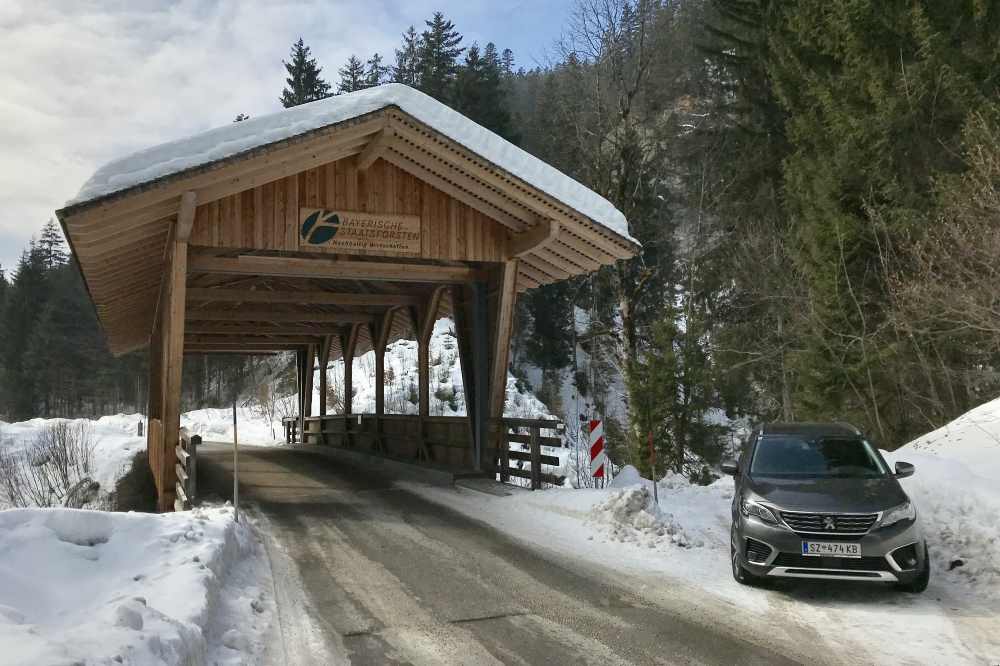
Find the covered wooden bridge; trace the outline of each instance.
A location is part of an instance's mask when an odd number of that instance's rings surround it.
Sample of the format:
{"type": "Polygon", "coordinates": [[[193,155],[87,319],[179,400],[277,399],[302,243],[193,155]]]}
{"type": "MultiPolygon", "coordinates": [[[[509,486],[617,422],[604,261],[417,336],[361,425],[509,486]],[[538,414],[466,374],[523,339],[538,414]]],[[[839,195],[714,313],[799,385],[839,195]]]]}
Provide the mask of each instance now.
{"type": "MultiPolygon", "coordinates": [[[[376,413],[359,421],[375,434],[368,448],[377,453],[404,454],[475,469],[490,468],[484,452],[489,421],[502,415],[515,301],[519,293],[630,257],[638,250],[623,216],[609,202],[558,171],[427,96],[396,83],[328,99],[223,127],[136,153],[102,167],[58,214],[113,354],[150,347],[148,451],[162,511],[173,508],[184,354],[297,352],[300,371],[300,415],[311,415],[313,365],[345,357],[345,395],[351,395],[351,358],[372,349],[376,352],[376,386],[383,387],[384,350],[389,342],[406,337],[419,342],[419,416],[401,420],[384,414],[383,390],[377,390],[376,413]],[[428,342],[436,318],[454,318],[469,417],[442,421],[429,416],[428,342]],[[448,429],[450,446],[441,448],[433,429],[448,429]]],[[[320,390],[318,412],[326,415],[325,390],[320,390]]],[[[333,443],[351,444],[347,436],[325,438],[333,443]]],[[[329,435],[342,426],[316,424],[329,435]]]]}

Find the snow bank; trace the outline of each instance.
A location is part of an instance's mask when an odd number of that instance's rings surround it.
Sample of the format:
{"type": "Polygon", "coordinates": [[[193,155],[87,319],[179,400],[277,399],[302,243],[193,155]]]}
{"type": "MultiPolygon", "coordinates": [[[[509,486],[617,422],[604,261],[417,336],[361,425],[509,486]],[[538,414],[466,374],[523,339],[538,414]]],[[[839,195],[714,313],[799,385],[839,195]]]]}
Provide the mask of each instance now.
{"type": "Polygon", "coordinates": [[[1000,472],[1000,398],[973,409],[941,428],[921,437],[893,452],[883,452],[889,462],[905,461],[916,465],[915,475],[900,482],[916,506],[930,547],[934,578],[943,579],[969,594],[1000,596],[1000,489],[995,482],[1000,472]]]}
{"type": "MultiPolygon", "coordinates": [[[[138,452],[145,450],[145,438],[137,437],[137,425],[144,418],[137,414],[130,415],[121,414],[101,417],[97,420],[81,419],[42,419],[38,418],[16,423],[0,423],[0,446],[10,451],[20,451],[30,446],[44,430],[54,424],[62,423],[84,428],[88,433],[94,446],[90,469],[87,475],[101,485],[99,491],[102,496],[114,490],[117,480],[138,452]]],[[[0,509],[4,501],[0,499],[0,509]]]]}
{"type": "Polygon", "coordinates": [[[401,84],[388,84],[352,93],[336,96],[210,130],[193,136],[146,149],[102,166],[66,206],[84,202],[189,169],[235,156],[245,152],[389,107],[395,106],[497,166],[543,191],[621,236],[632,241],[625,216],[607,200],[565,174],[425,94],[401,84]]]}
{"type": "Polygon", "coordinates": [[[612,491],[605,499],[594,506],[591,511],[592,519],[607,526],[610,539],[622,542],[630,542],[650,548],[673,544],[680,547],[703,546],[702,540],[693,543],[673,515],[662,510],[659,505],[655,504],[653,494],[645,487],[637,486],[622,490],[612,491]]]}
{"type": "Polygon", "coordinates": [[[204,664],[209,653],[214,659],[244,661],[245,653],[259,646],[251,639],[265,627],[270,617],[268,593],[251,584],[234,590],[227,573],[243,560],[263,557],[255,535],[249,528],[234,523],[230,507],[161,515],[112,513],[67,509],[15,509],[0,512],[0,664],[112,663],[155,664],[204,664]],[[233,641],[243,652],[220,647],[224,631],[235,630],[243,639],[233,641]],[[217,611],[223,607],[229,610],[224,617],[217,611]]]}

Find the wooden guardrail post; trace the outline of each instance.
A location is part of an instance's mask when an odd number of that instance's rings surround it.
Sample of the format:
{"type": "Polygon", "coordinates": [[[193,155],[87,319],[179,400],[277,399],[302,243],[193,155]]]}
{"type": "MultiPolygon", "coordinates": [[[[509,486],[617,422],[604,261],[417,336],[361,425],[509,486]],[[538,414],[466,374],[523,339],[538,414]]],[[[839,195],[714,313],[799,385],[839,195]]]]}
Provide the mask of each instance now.
{"type": "Polygon", "coordinates": [[[506,483],[510,482],[509,463],[510,442],[507,435],[509,428],[501,422],[497,426],[499,457],[499,469],[501,482],[506,483]]]}
{"type": "Polygon", "coordinates": [[[186,431],[182,431],[175,449],[176,461],[174,470],[177,478],[175,485],[175,491],[176,497],[173,510],[178,511],[190,509],[197,497],[197,449],[201,442],[201,436],[190,436],[186,431]]]}
{"type": "Polygon", "coordinates": [[[530,430],[531,480],[531,486],[532,490],[542,489],[541,470],[540,429],[538,425],[531,425],[530,430]]]}

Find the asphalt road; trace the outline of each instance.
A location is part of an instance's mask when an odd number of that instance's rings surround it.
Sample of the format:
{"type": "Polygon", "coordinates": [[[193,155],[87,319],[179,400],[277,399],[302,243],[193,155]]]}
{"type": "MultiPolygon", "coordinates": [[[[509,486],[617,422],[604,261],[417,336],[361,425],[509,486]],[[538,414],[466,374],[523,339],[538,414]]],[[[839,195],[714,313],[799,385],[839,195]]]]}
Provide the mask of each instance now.
{"type": "MultiPolygon", "coordinates": [[[[255,516],[265,525],[275,582],[280,640],[276,637],[267,658],[268,663],[441,664],[596,664],[635,663],[781,664],[791,662],[763,640],[738,638],[699,607],[697,598],[662,604],[617,583],[615,573],[551,554],[536,545],[519,542],[482,523],[394,486],[391,480],[372,472],[346,467],[309,450],[246,448],[240,451],[240,501],[252,504],[255,516]]],[[[199,451],[199,493],[231,497],[232,452],[227,448],[205,444],[199,451]]]]}

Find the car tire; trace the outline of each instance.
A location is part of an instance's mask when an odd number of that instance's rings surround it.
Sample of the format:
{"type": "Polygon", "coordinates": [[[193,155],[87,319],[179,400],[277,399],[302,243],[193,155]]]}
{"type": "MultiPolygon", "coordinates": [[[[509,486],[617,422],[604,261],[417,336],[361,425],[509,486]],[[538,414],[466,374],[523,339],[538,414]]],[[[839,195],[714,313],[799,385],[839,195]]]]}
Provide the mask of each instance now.
{"type": "Polygon", "coordinates": [[[918,575],[910,581],[897,584],[898,589],[909,593],[918,594],[924,592],[928,586],[930,574],[930,566],[928,549],[926,543],[924,545],[924,559],[923,566],[918,575]]]}
{"type": "Polygon", "coordinates": [[[735,581],[742,585],[751,586],[758,586],[763,582],[763,578],[747,571],[739,561],[739,557],[731,537],[731,568],[733,577],[735,581]]]}

